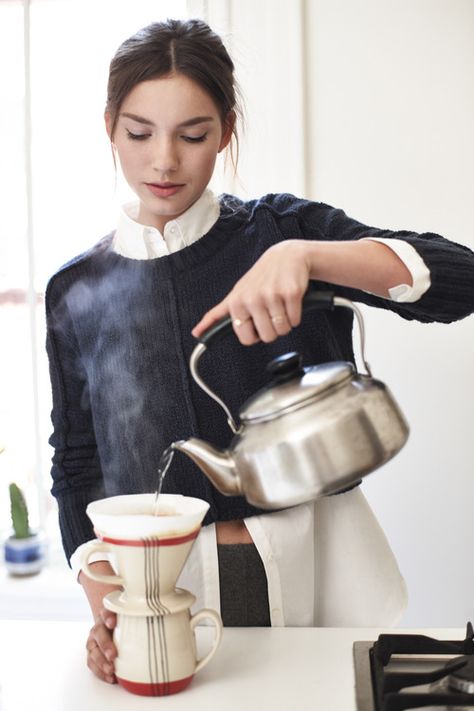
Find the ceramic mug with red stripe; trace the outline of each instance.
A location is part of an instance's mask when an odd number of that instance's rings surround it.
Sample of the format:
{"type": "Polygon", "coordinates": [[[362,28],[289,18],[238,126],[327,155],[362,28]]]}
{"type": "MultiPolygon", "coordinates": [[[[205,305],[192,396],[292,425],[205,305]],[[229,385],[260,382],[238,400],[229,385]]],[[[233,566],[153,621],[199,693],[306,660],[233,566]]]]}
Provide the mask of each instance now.
{"type": "Polygon", "coordinates": [[[176,582],[200,530],[202,521],[209,507],[207,502],[193,497],[165,494],[160,494],[157,510],[155,510],[155,494],[139,494],[111,497],[90,503],[87,508],[87,513],[93,524],[97,539],[86,544],[81,555],[82,570],[88,577],[99,582],[121,586],[120,603],[135,608],[140,607],[149,611],[154,600],[158,599],[166,606],[168,600],[174,598],[176,582]],[[109,556],[116,573],[112,575],[99,573],[91,568],[91,558],[97,554],[102,558],[109,556]]]}
{"type": "Polygon", "coordinates": [[[204,609],[191,616],[190,607],[195,601],[195,597],[186,591],[177,591],[174,599],[168,601],[168,607],[157,601],[160,611],[153,615],[140,614],[140,610],[128,608],[124,610],[118,599],[117,592],[105,596],[104,603],[107,608],[117,613],[117,622],[114,632],[114,642],[117,648],[118,655],[115,661],[115,673],[118,683],[129,692],[146,696],[162,696],[176,693],[186,688],[192,680],[194,675],[208,663],[216,651],[221,639],[222,631],[222,622],[216,611],[204,609]],[[213,640],[206,654],[200,657],[197,652],[194,628],[205,619],[214,626],[213,640]]]}

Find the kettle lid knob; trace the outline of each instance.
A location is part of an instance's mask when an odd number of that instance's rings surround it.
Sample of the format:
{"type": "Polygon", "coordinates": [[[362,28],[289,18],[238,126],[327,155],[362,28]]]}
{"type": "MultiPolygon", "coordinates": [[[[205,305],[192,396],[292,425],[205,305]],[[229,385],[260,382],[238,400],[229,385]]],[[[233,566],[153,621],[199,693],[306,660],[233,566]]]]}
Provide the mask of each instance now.
{"type": "Polygon", "coordinates": [[[299,376],[304,375],[304,370],[302,366],[302,356],[296,352],[289,352],[275,358],[266,365],[266,372],[272,376],[272,382],[277,383],[281,383],[299,376]]]}

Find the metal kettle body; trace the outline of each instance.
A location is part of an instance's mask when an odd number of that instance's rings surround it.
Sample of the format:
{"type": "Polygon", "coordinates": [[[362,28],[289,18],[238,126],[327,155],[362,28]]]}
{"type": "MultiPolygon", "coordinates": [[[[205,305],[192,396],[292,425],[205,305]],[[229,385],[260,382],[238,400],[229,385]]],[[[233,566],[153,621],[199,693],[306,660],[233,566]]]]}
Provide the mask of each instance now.
{"type": "Polygon", "coordinates": [[[358,373],[352,363],[337,361],[302,369],[299,354],[286,354],[269,364],[274,380],[247,401],[240,410],[241,425],[237,426],[225,404],[201,381],[197,368],[198,359],[216,335],[231,328],[230,319],[225,319],[202,337],[191,358],[191,370],[197,383],[224,408],[234,436],[227,450],[219,450],[206,442],[194,438],[176,443],[174,447],[191,457],[221,493],[229,495],[244,495],[249,503],[263,509],[284,508],[306,502],[351,486],[392,458],[405,445],[409,430],[403,415],[386,385],[372,377],[364,356],[363,316],[351,302],[324,292],[311,292],[304,300],[303,309],[345,306],[353,309],[359,321],[362,356],[367,374],[358,373]]]}

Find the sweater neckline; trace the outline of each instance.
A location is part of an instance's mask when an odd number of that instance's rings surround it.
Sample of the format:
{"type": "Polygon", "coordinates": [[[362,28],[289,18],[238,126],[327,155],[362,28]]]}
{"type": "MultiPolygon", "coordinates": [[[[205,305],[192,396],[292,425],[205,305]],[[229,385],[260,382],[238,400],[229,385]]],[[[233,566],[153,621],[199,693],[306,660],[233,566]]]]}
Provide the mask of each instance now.
{"type": "Polygon", "coordinates": [[[226,194],[220,196],[220,216],[208,232],[195,242],[173,253],[157,257],[145,259],[137,259],[122,255],[114,251],[113,246],[114,231],[109,235],[104,246],[105,255],[108,261],[118,265],[134,265],[140,269],[149,269],[168,271],[181,271],[189,269],[207,259],[212,255],[227,246],[230,239],[234,237],[248,220],[249,214],[244,202],[234,196],[226,194]]]}

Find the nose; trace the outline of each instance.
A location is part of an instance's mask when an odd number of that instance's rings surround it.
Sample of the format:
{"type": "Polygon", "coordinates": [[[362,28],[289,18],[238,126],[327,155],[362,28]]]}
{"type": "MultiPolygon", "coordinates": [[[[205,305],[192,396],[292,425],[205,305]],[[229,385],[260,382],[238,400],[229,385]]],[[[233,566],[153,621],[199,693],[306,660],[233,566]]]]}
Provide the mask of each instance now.
{"type": "Polygon", "coordinates": [[[152,166],[154,171],[164,176],[169,173],[176,171],[179,165],[179,158],[176,144],[172,138],[160,137],[155,142],[153,146],[152,166]]]}

